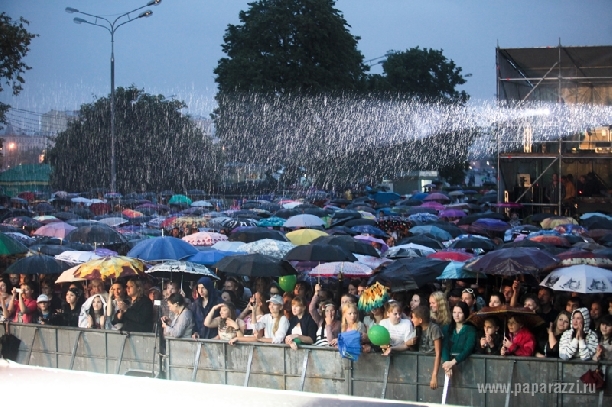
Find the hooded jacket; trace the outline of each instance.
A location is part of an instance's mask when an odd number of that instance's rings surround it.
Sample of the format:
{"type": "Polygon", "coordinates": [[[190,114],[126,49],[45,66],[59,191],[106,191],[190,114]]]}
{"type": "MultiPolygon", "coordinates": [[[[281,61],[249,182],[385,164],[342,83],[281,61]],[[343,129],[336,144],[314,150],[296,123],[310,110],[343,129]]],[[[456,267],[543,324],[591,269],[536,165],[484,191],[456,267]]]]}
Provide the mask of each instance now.
{"type": "Polygon", "coordinates": [[[581,360],[588,360],[592,359],[597,349],[598,343],[598,339],[596,333],[592,330],[589,329],[590,323],[590,315],[588,309],[583,307],[572,312],[572,318],[578,312],[582,314],[584,320],[583,327],[584,334],[582,339],[578,340],[576,337],[576,330],[572,328],[564,332],[561,337],[559,344],[559,358],[566,360],[571,359],[579,356],[581,360]]]}
{"type": "Polygon", "coordinates": [[[203,301],[201,297],[191,303],[190,307],[193,317],[194,325],[193,323],[192,334],[198,332],[200,339],[211,339],[218,335],[218,328],[209,328],[204,326],[204,320],[212,308],[221,302],[219,292],[214,287],[213,281],[207,277],[202,277],[197,281],[197,285],[204,285],[208,293],[208,302],[205,308],[202,304],[203,301]]]}

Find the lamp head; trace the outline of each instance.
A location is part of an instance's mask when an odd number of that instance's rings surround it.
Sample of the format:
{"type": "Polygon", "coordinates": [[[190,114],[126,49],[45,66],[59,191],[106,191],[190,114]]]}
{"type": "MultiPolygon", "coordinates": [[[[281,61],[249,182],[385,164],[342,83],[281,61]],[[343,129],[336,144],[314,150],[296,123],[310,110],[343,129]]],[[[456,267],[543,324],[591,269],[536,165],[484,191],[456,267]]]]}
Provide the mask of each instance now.
{"type": "Polygon", "coordinates": [[[82,18],[75,17],[73,20],[76,24],[87,23],[87,20],[86,20],[82,18]]]}
{"type": "Polygon", "coordinates": [[[156,6],[160,4],[162,0],[153,0],[149,1],[146,5],[147,6],[156,6]]]}
{"type": "Polygon", "coordinates": [[[143,12],[137,17],[140,18],[145,18],[150,16],[154,13],[150,10],[147,10],[143,12]]]}
{"type": "Polygon", "coordinates": [[[65,11],[69,13],[74,13],[79,12],[79,10],[71,7],[67,7],[66,6],[65,11]]]}

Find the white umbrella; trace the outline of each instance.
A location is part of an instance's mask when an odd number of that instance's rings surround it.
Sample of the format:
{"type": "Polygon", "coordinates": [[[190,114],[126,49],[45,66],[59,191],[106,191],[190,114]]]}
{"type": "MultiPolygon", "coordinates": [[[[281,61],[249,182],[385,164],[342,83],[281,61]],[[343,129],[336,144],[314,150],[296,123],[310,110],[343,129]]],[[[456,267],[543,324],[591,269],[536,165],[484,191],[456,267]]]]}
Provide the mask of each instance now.
{"type": "Polygon", "coordinates": [[[379,258],[371,256],[355,254],[353,252],[353,255],[357,258],[357,262],[361,264],[363,264],[373,269],[374,269],[384,264],[391,263],[393,262],[393,260],[386,258],[379,258]]]}
{"type": "Polygon", "coordinates": [[[218,242],[225,241],[229,240],[227,236],[219,233],[211,232],[198,232],[184,237],[181,239],[195,246],[211,246],[218,242]]]}
{"type": "Polygon", "coordinates": [[[231,251],[235,252],[240,250],[237,249],[244,245],[245,244],[242,242],[220,241],[211,246],[213,248],[222,251],[231,251]]]}
{"type": "Polygon", "coordinates": [[[55,282],[56,284],[80,281],[85,281],[85,278],[75,277],[74,274],[76,271],[80,266],[80,264],[63,272],[58,278],[55,282]]]}
{"type": "Polygon", "coordinates": [[[104,218],[99,220],[100,223],[103,223],[111,227],[116,227],[129,222],[129,219],[127,219],[120,217],[110,217],[108,218],[104,218]]]}
{"type": "Polygon", "coordinates": [[[238,251],[245,252],[250,254],[257,253],[270,256],[278,259],[282,259],[290,250],[296,247],[293,243],[288,242],[284,242],[272,239],[262,239],[257,241],[249,243],[244,244],[238,248],[238,251]]]}
{"type": "Polygon", "coordinates": [[[419,250],[425,255],[434,253],[437,251],[427,246],[411,243],[390,247],[388,251],[385,254],[386,257],[391,257],[395,254],[402,249],[414,249],[419,250]]]}
{"type": "Polygon", "coordinates": [[[568,267],[560,268],[554,270],[544,279],[540,285],[558,291],[566,291],[586,294],[605,293],[612,293],[612,271],[605,269],[588,265],[581,264],[568,267]]]}
{"type": "Polygon", "coordinates": [[[213,207],[213,204],[207,201],[203,200],[197,200],[199,201],[192,202],[191,206],[194,207],[213,207]]]}
{"type": "Polygon", "coordinates": [[[83,197],[76,197],[71,199],[71,202],[76,203],[90,204],[92,202],[88,199],[83,197]]]}
{"type": "Polygon", "coordinates": [[[282,204],[282,207],[285,209],[292,209],[302,204],[301,202],[297,202],[293,201],[295,202],[287,202],[282,204]]]}
{"type": "Polygon", "coordinates": [[[364,264],[348,262],[329,262],[320,264],[308,273],[311,277],[334,277],[340,274],[349,277],[364,277],[371,276],[374,270],[364,264]]]}
{"type": "Polygon", "coordinates": [[[55,256],[55,259],[69,263],[74,264],[79,264],[87,262],[91,260],[98,259],[102,257],[98,255],[91,251],[65,251],[55,256]]]}
{"type": "Polygon", "coordinates": [[[184,273],[210,277],[214,279],[219,279],[219,277],[212,272],[206,267],[203,265],[195,263],[183,261],[169,261],[154,266],[145,271],[147,274],[156,273],[164,274],[173,273],[184,273]]]}
{"type": "Polygon", "coordinates": [[[292,216],[285,221],[284,226],[287,227],[317,227],[324,226],[325,222],[320,218],[316,216],[309,214],[302,214],[300,215],[292,216]]]}

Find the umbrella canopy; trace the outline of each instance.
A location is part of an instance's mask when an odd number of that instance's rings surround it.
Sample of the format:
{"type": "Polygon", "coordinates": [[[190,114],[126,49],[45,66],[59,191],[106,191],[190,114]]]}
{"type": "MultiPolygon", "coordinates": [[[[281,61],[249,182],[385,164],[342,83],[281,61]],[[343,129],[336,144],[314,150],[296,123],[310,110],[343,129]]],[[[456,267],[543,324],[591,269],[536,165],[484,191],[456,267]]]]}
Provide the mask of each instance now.
{"type": "Polygon", "coordinates": [[[285,219],[289,219],[290,217],[295,216],[300,214],[300,211],[293,209],[281,209],[277,211],[276,211],[274,215],[274,216],[285,219]]]}
{"type": "Polygon", "coordinates": [[[465,211],[458,209],[444,209],[439,212],[439,216],[441,217],[452,218],[461,218],[466,216],[466,215],[465,211]]]}
{"type": "Polygon", "coordinates": [[[69,242],[73,242],[88,243],[98,245],[107,245],[120,244],[125,242],[120,233],[106,225],[97,223],[96,223],[85,226],[81,226],[67,234],[65,239],[69,242]]]}
{"type": "MultiPolygon", "coordinates": [[[[19,232],[2,232],[2,234],[7,236],[17,241],[17,242],[25,245],[28,246],[34,243],[36,240],[35,238],[25,235],[19,232]]],[[[602,248],[605,246],[601,246],[602,248]]]]}
{"type": "Polygon", "coordinates": [[[120,217],[111,217],[107,218],[104,218],[99,220],[99,222],[111,227],[117,227],[121,225],[125,224],[129,222],[129,219],[124,218],[120,217]]]}
{"type": "Polygon", "coordinates": [[[315,239],[322,236],[328,236],[328,233],[319,230],[313,229],[301,229],[294,231],[286,233],[286,238],[292,243],[296,245],[306,245],[310,243],[315,239]]]}
{"type": "Polygon", "coordinates": [[[72,264],[72,265],[81,264],[87,262],[91,260],[99,259],[102,257],[91,251],[82,251],[68,250],[56,255],[55,254],[55,259],[61,261],[72,264]]]}
{"type": "Polygon", "coordinates": [[[279,260],[258,253],[254,254],[227,256],[211,266],[211,267],[228,274],[246,276],[251,278],[260,277],[277,277],[287,275],[297,274],[292,266],[287,261],[279,260]]]}
{"type": "Polygon", "coordinates": [[[181,239],[187,242],[194,246],[211,246],[220,241],[224,241],[229,240],[227,236],[219,233],[211,232],[198,232],[184,237],[181,239]]]}
{"type": "Polygon", "coordinates": [[[214,244],[211,248],[217,250],[229,252],[233,252],[234,255],[235,253],[239,251],[238,249],[244,245],[244,242],[238,241],[234,242],[230,241],[222,241],[214,244]]]}
{"type": "MultiPolygon", "coordinates": [[[[520,316],[525,327],[531,330],[545,323],[544,319],[528,308],[520,307],[512,307],[508,305],[503,305],[496,307],[484,307],[479,311],[471,315],[470,316],[467,321],[470,322],[478,328],[482,328],[486,319],[492,317],[505,320],[513,316],[520,316]]],[[[504,323],[504,329],[505,327],[505,321],[504,323]]]]}
{"type": "Polygon", "coordinates": [[[6,269],[5,274],[59,274],[70,267],[70,266],[57,260],[53,257],[42,254],[35,254],[18,260],[6,269]]]}
{"type": "Polygon", "coordinates": [[[542,281],[541,286],[548,287],[554,290],[565,291],[587,294],[603,293],[612,293],[612,271],[603,268],[582,264],[568,267],[560,268],[554,270],[542,281]]]}
{"type": "Polygon", "coordinates": [[[488,231],[501,232],[505,231],[512,227],[508,223],[498,219],[490,219],[484,218],[486,219],[479,219],[472,223],[473,225],[481,228],[488,231]]]}
{"type": "Polygon", "coordinates": [[[568,240],[568,239],[562,236],[541,234],[536,235],[531,235],[527,237],[527,239],[535,242],[557,246],[564,247],[570,247],[571,245],[568,240]]]}
{"type": "Polygon", "coordinates": [[[414,235],[416,236],[411,236],[400,240],[396,246],[396,247],[410,243],[428,247],[436,250],[445,248],[439,241],[424,235],[414,235]]]}
{"type": "Polygon", "coordinates": [[[17,216],[15,217],[11,217],[6,219],[1,223],[8,225],[18,228],[31,230],[35,230],[39,228],[44,225],[42,223],[30,217],[26,216],[17,216]]]}
{"type": "Polygon", "coordinates": [[[427,284],[436,282],[436,278],[441,274],[449,262],[437,259],[419,258],[404,258],[399,259],[388,265],[378,274],[371,279],[368,284],[378,281],[385,285],[389,284],[393,287],[395,281],[404,282],[405,277],[410,277],[419,288],[427,284]]]}
{"type": "Polygon", "coordinates": [[[559,264],[560,267],[566,267],[581,264],[610,269],[612,266],[612,258],[602,253],[597,253],[587,250],[578,250],[572,249],[558,254],[555,256],[561,260],[559,264]]]}
{"type": "Polygon", "coordinates": [[[371,235],[377,237],[381,237],[383,238],[388,236],[386,232],[376,227],[369,225],[363,225],[359,226],[352,226],[351,229],[356,232],[363,234],[366,234],[371,235]]]}
{"type": "Polygon", "coordinates": [[[144,275],[146,265],[140,260],[135,258],[122,256],[115,256],[111,257],[106,257],[98,259],[94,259],[82,264],[75,269],[74,276],[78,278],[82,278],[88,280],[100,279],[104,281],[124,277],[144,275]]]}
{"type": "Polygon", "coordinates": [[[435,192],[430,194],[422,200],[426,202],[433,201],[445,202],[450,201],[450,198],[442,193],[435,192]]]}
{"type": "Polygon", "coordinates": [[[465,269],[475,272],[482,272],[486,274],[490,274],[506,276],[513,276],[521,274],[530,274],[536,276],[540,273],[552,270],[558,265],[559,260],[547,252],[536,248],[522,247],[524,248],[515,248],[499,249],[488,253],[481,257],[466,263],[465,269]]]}
{"type": "Polygon", "coordinates": [[[270,239],[287,242],[287,239],[282,232],[276,230],[272,230],[265,228],[255,227],[248,228],[232,233],[229,237],[229,241],[239,241],[245,243],[249,243],[264,239],[270,239]]]}
{"type": "Polygon", "coordinates": [[[136,244],[127,254],[127,256],[147,261],[182,260],[198,253],[197,249],[189,243],[185,242],[180,239],[168,236],[162,236],[144,240],[136,244]]]}
{"type": "Polygon", "coordinates": [[[181,194],[176,194],[178,195],[173,195],[168,202],[168,204],[173,205],[183,205],[188,206],[192,204],[192,200],[186,196],[181,194]]]}
{"type": "Polygon", "coordinates": [[[215,263],[225,257],[232,255],[243,254],[248,254],[246,253],[231,251],[225,251],[214,249],[210,250],[200,251],[196,254],[187,258],[186,257],[186,261],[199,264],[207,265],[211,265],[215,263]]]}
{"type": "Polygon", "coordinates": [[[257,224],[258,227],[281,227],[285,224],[285,219],[276,216],[272,216],[272,217],[264,219],[259,220],[257,224]]]}
{"type": "Polygon", "coordinates": [[[408,220],[409,220],[414,223],[419,224],[424,224],[436,222],[440,219],[439,218],[438,216],[432,213],[417,213],[408,216],[408,220]]]}
{"type": "Polygon", "coordinates": [[[469,250],[477,249],[481,249],[484,251],[492,251],[496,249],[496,245],[492,241],[488,239],[475,236],[464,235],[465,237],[461,238],[461,237],[454,241],[449,247],[453,249],[471,249],[469,250]]]}
{"type": "Polygon", "coordinates": [[[14,239],[8,236],[3,233],[0,233],[0,256],[14,256],[14,255],[27,253],[29,249],[25,245],[14,239]]]}
{"type": "Polygon", "coordinates": [[[55,284],[59,284],[64,283],[82,281],[87,281],[83,278],[73,276],[76,269],[81,265],[79,264],[62,272],[55,282],[55,284]]]}
{"type": "Polygon", "coordinates": [[[239,251],[251,254],[257,253],[269,256],[277,259],[281,259],[296,246],[291,243],[272,239],[263,239],[249,243],[246,243],[236,249],[239,251]]]}
{"type": "Polygon", "coordinates": [[[399,194],[392,192],[376,192],[372,197],[377,203],[381,203],[386,204],[392,201],[397,201],[401,199],[401,197],[399,194]]]}
{"type": "Polygon", "coordinates": [[[350,219],[343,223],[343,226],[346,227],[350,228],[360,226],[376,226],[378,225],[378,221],[374,219],[350,219]]]}
{"type": "Polygon", "coordinates": [[[461,250],[442,250],[435,253],[430,254],[425,257],[429,258],[433,258],[441,260],[460,262],[464,262],[467,260],[473,259],[474,255],[465,251],[461,250]]]}
{"type": "Polygon", "coordinates": [[[439,211],[445,209],[445,206],[437,201],[426,201],[419,207],[424,208],[429,208],[434,209],[437,211],[439,211]]]}
{"type": "Polygon", "coordinates": [[[211,208],[214,206],[211,202],[203,200],[200,200],[192,202],[190,206],[194,207],[211,208]]]}
{"type": "Polygon", "coordinates": [[[308,273],[310,277],[337,277],[340,275],[351,278],[360,278],[372,276],[373,269],[364,264],[358,263],[336,261],[338,262],[331,262],[319,264],[308,273]]]}
{"type": "MultiPolygon", "coordinates": [[[[479,278],[478,274],[464,269],[465,262],[461,261],[450,261],[444,269],[441,275],[437,277],[437,280],[454,280],[471,279],[475,279],[479,278]]],[[[480,276],[480,278],[486,278],[486,275],[480,276]]]]}
{"type": "Polygon", "coordinates": [[[408,230],[414,234],[428,234],[432,236],[436,239],[440,241],[448,241],[452,239],[451,234],[443,229],[437,226],[416,226],[408,230]]]}
{"type": "Polygon", "coordinates": [[[37,229],[33,234],[37,236],[42,236],[55,237],[61,239],[65,239],[68,234],[72,231],[78,229],[76,227],[64,222],[54,222],[43,226],[37,229]]]}
{"type": "Polygon", "coordinates": [[[319,244],[310,244],[308,245],[301,245],[296,247],[291,250],[284,256],[284,260],[291,261],[308,261],[331,262],[352,262],[357,261],[357,258],[350,252],[338,246],[319,244]]]}
{"type": "Polygon", "coordinates": [[[154,266],[145,271],[146,274],[150,274],[155,277],[169,279],[176,282],[175,277],[180,275],[182,279],[191,280],[198,279],[202,277],[208,277],[219,281],[219,277],[203,265],[186,261],[168,261],[154,266]]]}
{"type": "Polygon", "coordinates": [[[284,224],[285,227],[292,227],[296,228],[303,227],[309,228],[314,227],[321,227],[325,225],[325,223],[322,219],[317,216],[312,215],[308,214],[302,214],[300,215],[293,216],[286,220],[284,224]]]}
{"type": "Polygon", "coordinates": [[[337,246],[341,247],[346,250],[352,253],[367,255],[375,257],[380,257],[376,250],[369,244],[357,241],[350,236],[342,235],[336,235],[332,236],[323,236],[316,239],[311,242],[313,244],[325,244],[337,246]]]}
{"type": "Polygon", "coordinates": [[[55,212],[55,208],[50,204],[46,202],[42,202],[37,204],[34,206],[34,211],[37,213],[43,213],[47,214],[55,212]]]}
{"type": "Polygon", "coordinates": [[[570,217],[563,217],[557,216],[555,217],[547,218],[543,220],[540,224],[543,229],[553,229],[556,227],[561,225],[572,224],[578,225],[578,222],[574,219],[570,217]]]}
{"type": "Polygon", "coordinates": [[[406,258],[419,257],[424,257],[436,251],[428,247],[409,243],[405,245],[391,247],[384,255],[385,258],[392,259],[406,258]]]}
{"type": "Polygon", "coordinates": [[[234,219],[230,219],[221,223],[221,227],[227,229],[232,230],[239,227],[246,227],[253,226],[253,227],[257,226],[258,221],[254,219],[241,218],[238,218],[234,219]]]}
{"type": "Polygon", "coordinates": [[[460,219],[457,223],[458,226],[471,224],[476,221],[482,219],[492,219],[505,220],[505,215],[498,213],[478,213],[476,214],[471,214],[464,217],[460,219]]]}

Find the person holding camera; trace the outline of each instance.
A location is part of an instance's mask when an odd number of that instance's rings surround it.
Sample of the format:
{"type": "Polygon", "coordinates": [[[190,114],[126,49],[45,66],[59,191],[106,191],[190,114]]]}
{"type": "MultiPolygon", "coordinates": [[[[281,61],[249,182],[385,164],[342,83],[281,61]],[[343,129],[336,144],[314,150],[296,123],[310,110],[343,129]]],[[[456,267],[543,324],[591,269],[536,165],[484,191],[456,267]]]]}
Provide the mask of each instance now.
{"type": "Polygon", "coordinates": [[[29,282],[21,284],[20,288],[13,288],[12,295],[13,300],[10,302],[7,311],[8,315],[4,314],[6,319],[11,319],[15,322],[24,323],[31,323],[36,322],[37,312],[38,309],[36,301],[33,297],[33,290],[29,282]]]}

